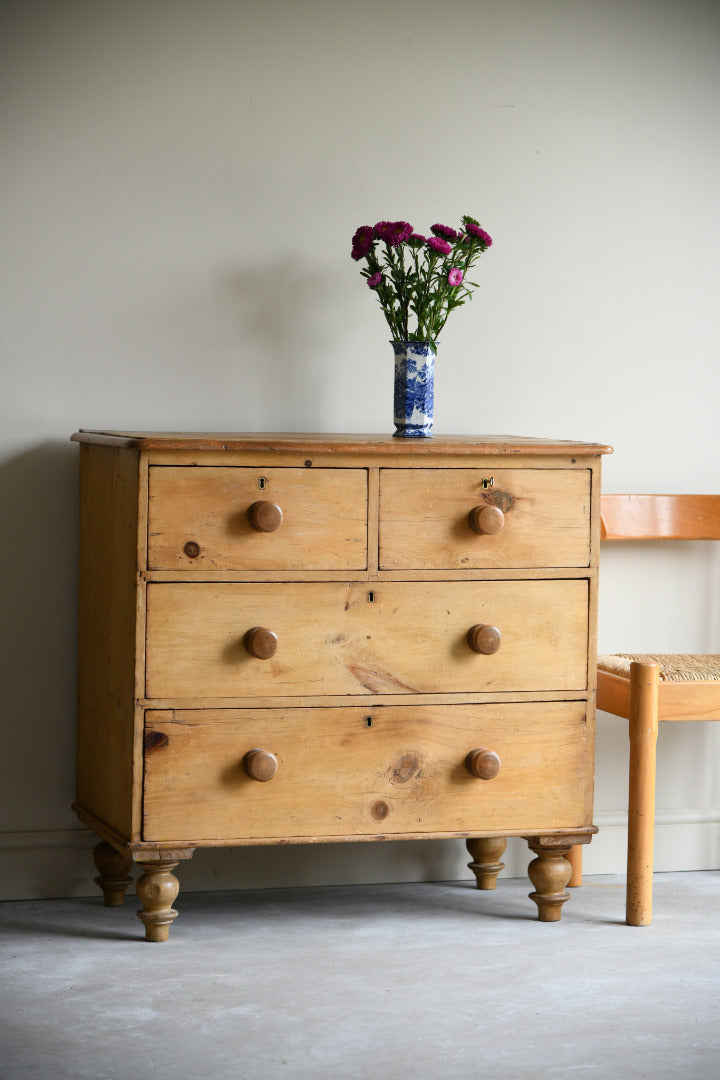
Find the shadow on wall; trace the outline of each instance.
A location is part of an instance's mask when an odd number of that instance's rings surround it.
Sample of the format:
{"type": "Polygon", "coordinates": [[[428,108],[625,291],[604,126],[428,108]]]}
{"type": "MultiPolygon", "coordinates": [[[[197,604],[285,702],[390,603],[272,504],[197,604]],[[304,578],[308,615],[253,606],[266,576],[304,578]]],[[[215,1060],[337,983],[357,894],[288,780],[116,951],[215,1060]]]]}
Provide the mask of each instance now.
{"type": "Polygon", "coordinates": [[[3,658],[1,719],[3,750],[0,760],[0,788],[3,796],[2,829],[61,828],[75,820],[70,810],[74,787],[74,764],[76,693],[77,557],[77,449],[69,443],[48,442],[0,465],[0,501],[3,511],[4,556],[0,571],[3,616],[0,632],[0,654],[3,658]],[[61,804],[66,821],[58,819],[57,792],[62,791],[61,804]]]}
{"type": "Polygon", "coordinates": [[[351,373],[338,367],[336,342],[347,337],[346,294],[341,284],[328,271],[293,258],[287,258],[276,262],[246,269],[234,268],[219,277],[215,299],[234,341],[241,342],[239,371],[229,373],[229,383],[236,389],[243,413],[250,416],[250,429],[259,425],[252,421],[253,414],[260,414],[264,429],[317,431],[331,429],[335,402],[343,396],[341,386],[352,386],[351,373]],[[250,391],[254,409],[248,414],[249,403],[244,397],[250,391]]]}

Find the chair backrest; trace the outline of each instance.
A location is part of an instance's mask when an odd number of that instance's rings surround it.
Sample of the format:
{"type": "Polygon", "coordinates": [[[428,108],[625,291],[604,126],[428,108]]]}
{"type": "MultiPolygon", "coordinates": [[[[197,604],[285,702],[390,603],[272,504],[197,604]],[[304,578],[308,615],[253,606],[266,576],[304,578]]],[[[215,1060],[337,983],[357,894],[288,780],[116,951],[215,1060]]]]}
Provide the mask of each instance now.
{"type": "Polygon", "coordinates": [[[656,540],[720,540],[720,495],[667,495],[601,494],[601,540],[606,541],[656,540]]]}

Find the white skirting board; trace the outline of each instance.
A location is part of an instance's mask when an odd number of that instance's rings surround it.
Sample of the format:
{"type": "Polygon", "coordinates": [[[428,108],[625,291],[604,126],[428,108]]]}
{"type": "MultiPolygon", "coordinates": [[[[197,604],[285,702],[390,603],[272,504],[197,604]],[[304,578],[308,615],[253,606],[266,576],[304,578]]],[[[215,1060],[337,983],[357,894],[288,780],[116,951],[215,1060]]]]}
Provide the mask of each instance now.
{"type": "MultiPolygon", "coordinates": [[[[300,845],[227,849],[202,849],[177,869],[183,891],[196,891],[411,881],[473,880],[467,865],[469,859],[462,841],[432,840],[408,842],[300,845]]],[[[91,852],[98,838],[85,828],[67,830],[0,833],[0,900],[39,899],[98,894],[91,852]]],[[[720,811],[678,809],[656,813],[655,871],[709,870],[720,868],[720,811]]],[[[584,849],[584,874],[624,874],[626,866],[626,814],[606,811],[595,818],[600,831],[584,849]]],[[[532,856],[523,840],[511,838],[504,859],[503,877],[523,877],[532,856]]]]}

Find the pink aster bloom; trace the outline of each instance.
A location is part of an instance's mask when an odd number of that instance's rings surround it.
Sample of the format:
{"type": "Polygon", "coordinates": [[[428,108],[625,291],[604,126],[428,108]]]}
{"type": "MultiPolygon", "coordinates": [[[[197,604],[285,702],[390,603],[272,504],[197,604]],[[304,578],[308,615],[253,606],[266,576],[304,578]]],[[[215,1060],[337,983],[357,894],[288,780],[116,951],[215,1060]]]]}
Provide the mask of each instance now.
{"type": "Polygon", "coordinates": [[[436,236],[446,240],[447,241],[453,241],[457,239],[458,233],[451,227],[441,224],[436,224],[431,227],[431,232],[436,236]]]}
{"type": "Polygon", "coordinates": [[[492,239],[488,233],[478,225],[468,221],[466,224],[467,233],[475,239],[480,241],[486,247],[492,246],[492,239]]]}
{"type": "Polygon", "coordinates": [[[452,249],[451,245],[446,241],[438,237],[432,236],[427,242],[428,248],[437,253],[446,255],[451,253],[452,249]]]}
{"type": "Polygon", "coordinates": [[[379,271],[367,277],[367,285],[371,288],[375,288],[379,285],[383,278],[383,275],[381,271],[379,271]]]}
{"type": "Polygon", "coordinates": [[[368,254],[372,247],[374,239],[374,232],[372,226],[361,226],[356,231],[352,240],[352,248],[351,257],[356,261],[364,257],[368,254]]]}
{"type": "Polygon", "coordinates": [[[450,286],[454,287],[461,286],[463,279],[463,272],[458,268],[451,268],[448,274],[448,282],[450,286]]]}
{"type": "Polygon", "coordinates": [[[375,230],[375,235],[390,246],[395,247],[407,240],[411,235],[413,231],[412,227],[409,223],[401,221],[394,222],[384,221],[376,223],[375,230]]]}

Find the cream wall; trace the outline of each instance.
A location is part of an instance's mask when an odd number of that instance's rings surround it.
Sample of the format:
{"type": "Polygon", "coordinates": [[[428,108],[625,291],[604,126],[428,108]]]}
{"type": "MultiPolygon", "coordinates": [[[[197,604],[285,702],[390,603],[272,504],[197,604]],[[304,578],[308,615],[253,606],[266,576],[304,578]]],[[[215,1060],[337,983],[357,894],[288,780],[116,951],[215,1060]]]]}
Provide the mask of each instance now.
{"type": "MultiPolygon", "coordinates": [[[[478,273],[482,288],[445,328],[437,366],[436,431],[545,435],[608,442],[616,448],[605,469],[606,490],[720,490],[717,449],[720,334],[720,8],[714,0],[308,0],[6,1],[0,10],[2,150],[0,488],[3,528],[2,753],[0,757],[0,896],[63,895],[91,891],[88,849],[94,840],[73,818],[76,543],[76,451],[66,440],[76,427],[390,431],[392,386],[387,327],[349,257],[351,233],[361,224],[402,216],[421,228],[471,212],[496,238],[478,273]]],[[[617,547],[603,554],[600,648],[688,648],[718,652],[719,552],[711,545],[679,550],[680,575],[671,568],[670,553],[617,547]],[[710,590],[691,569],[695,561],[712,576],[710,590]]],[[[184,887],[465,876],[463,844],[446,842],[199,853],[183,871],[184,887]]],[[[720,866],[717,724],[663,730],[659,771],[658,868],[720,866]]],[[[596,819],[603,829],[586,855],[586,872],[624,871],[625,725],[600,717],[596,819]]],[[[523,874],[528,857],[519,842],[511,846],[508,871],[523,874]]]]}

